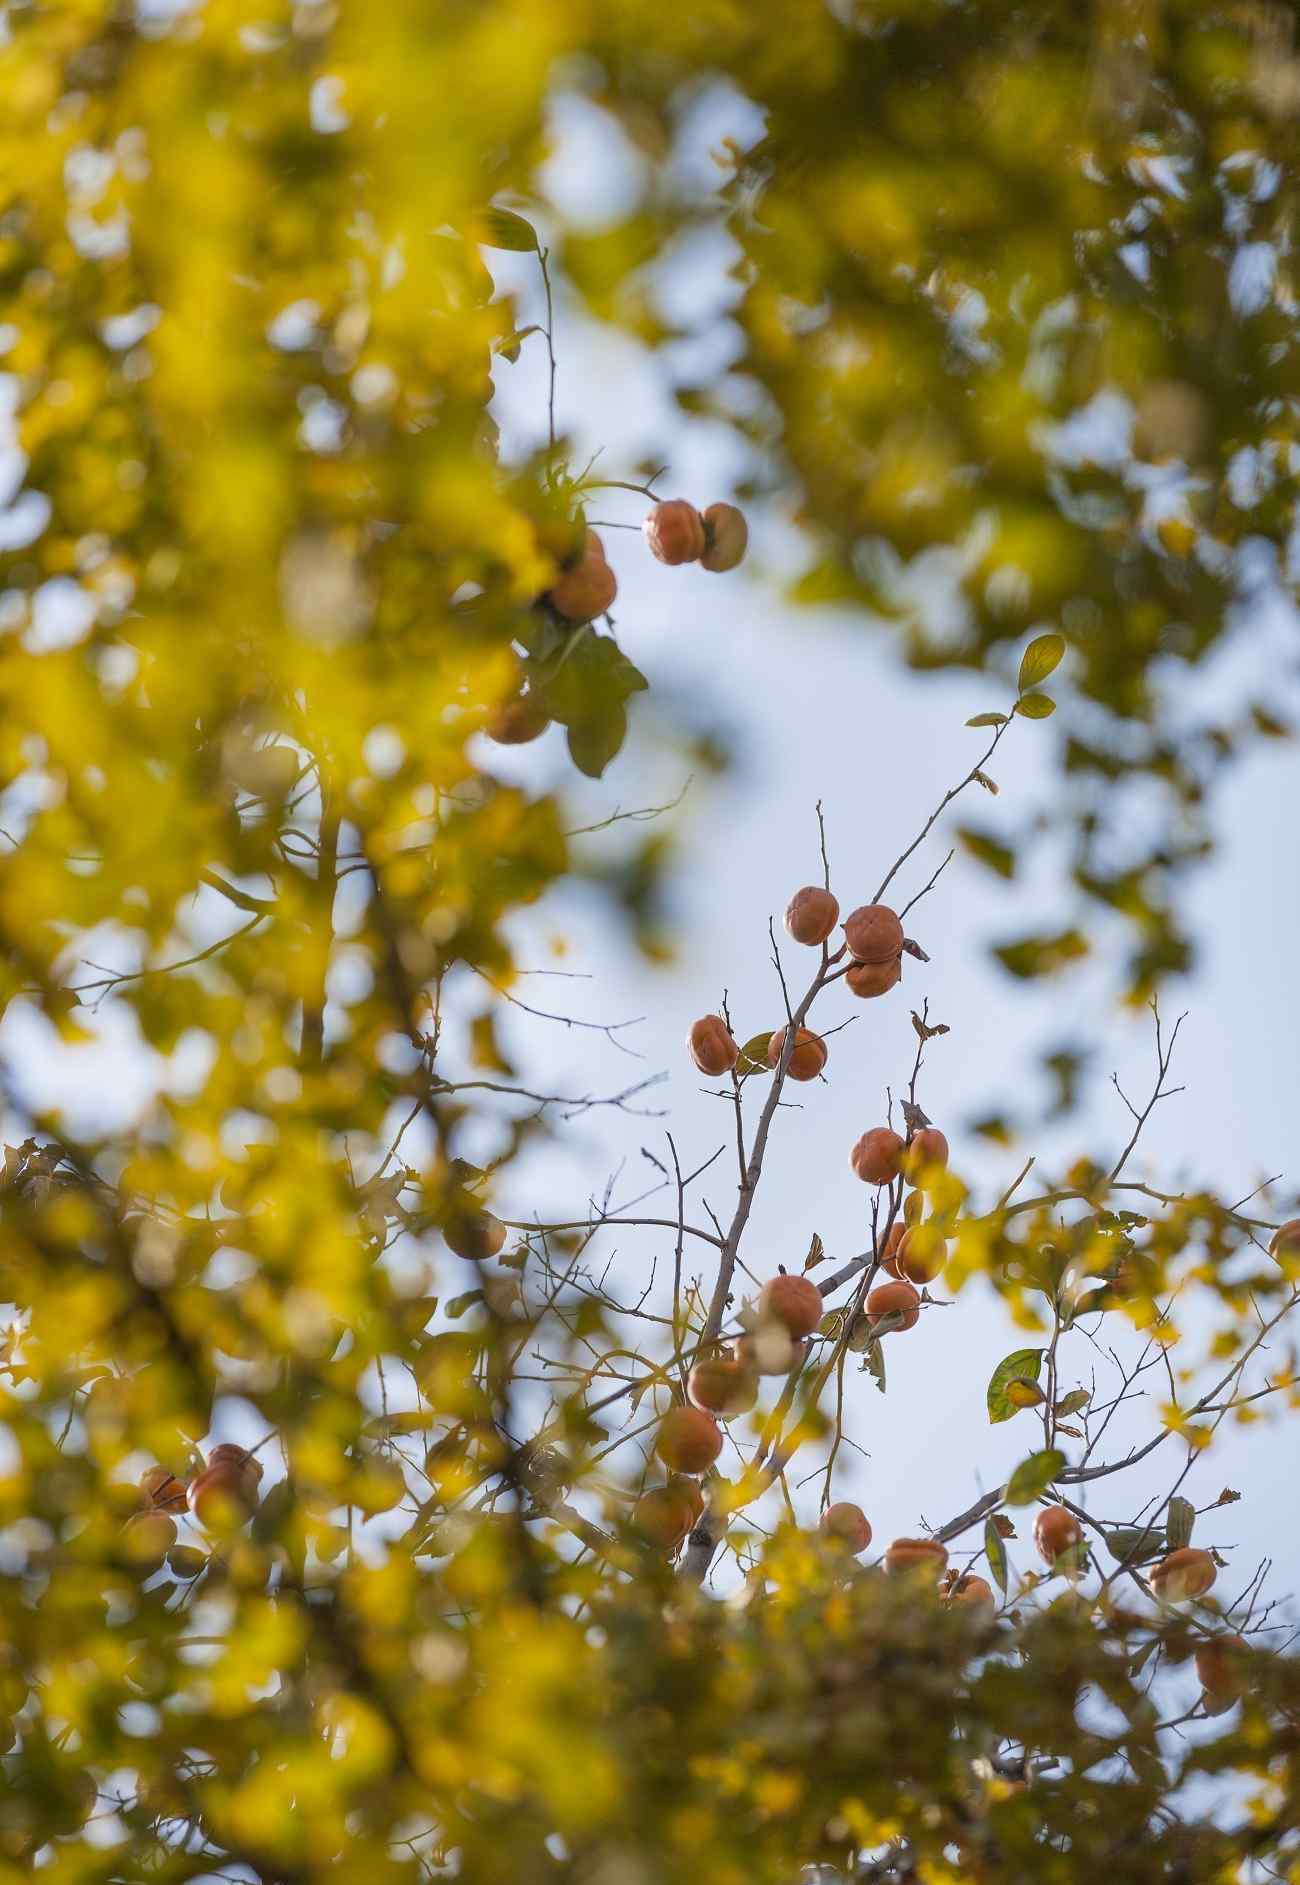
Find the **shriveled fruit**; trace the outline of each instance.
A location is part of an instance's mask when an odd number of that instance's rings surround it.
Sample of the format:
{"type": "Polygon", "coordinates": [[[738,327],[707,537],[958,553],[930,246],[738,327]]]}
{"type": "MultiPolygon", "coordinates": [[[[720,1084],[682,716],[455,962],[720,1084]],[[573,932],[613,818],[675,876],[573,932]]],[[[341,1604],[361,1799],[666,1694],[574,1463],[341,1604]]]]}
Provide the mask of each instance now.
{"type": "Polygon", "coordinates": [[[785,913],[785,928],[793,940],[804,945],[815,946],[825,942],[832,932],[839,917],[839,902],[828,889],[816,886],[806,886],[797,891],[790,900],[785,913]]]}
{"type": "MultiPolygon", "coordinates": [[[[827,1054],[825,1044],[820,1037],[808,1030],[800,1028],[796,1033],[786,1070],[789,1077],[798,1081],[808,1081],[818,1077],[826,1064],[827,1054]]],[[[780,1029],[773,1033],[769,1041],[766,1055],[769,1066],[775,1067],[779,1064],[785,1043],[787,1029],[780,1029]]]]}
{"type": "Polygon", "coordinates": [[[688,1384],[688,1393],[695,1406],[723,1418],[731,1418],[751,1410],[757,1401],[757,1371],[732,1355],[720,1355],[703,1359],[692,1369],[688,1384]]]}
{"type": "Polygon", "coordinates": [[[530,696],[520,696],[498,704],[489,715],[485,730],[494,742],[507,745],[526,744],[538,738],[552,723],[538,702],[530,696]]]}
{"type": "Polygon", "coordinates": [[[1172,1552],[1148,1573],[1150,1585],[1157,1596],[1168,1601],[1177,1602],[1197,1598],[1207,1593],[1217,1578],[1217,1568],[1210,1553],[1202,1549],[1188,1546],[1172,1552]]]}
{"type": "Polygon", "coordinates": [[[762,1323],[753,1334],[743,1336],[737,1344],[738,1357],[762,1376],[787,1375],[806,1360],[810,1345],[806,1340],[793,1339],[782,1322],[770,1320],[762,1323]]]}
{"type": "Polygon", "coordinates": [[[595,532],[588,530],[582,556],[573,567],[563,571],[548,593],[548,599],[553,609],[565,619],[583,624],[608,611],[617,595],[617,581],[607,562],[602,544],[595,532]]]}
{"type": "Polygon", "coordinates": [[[915,1286],[902,1279],[876,1285],[867,1295],[865,1307],[872,1327],[887,1316],[900,1315],[903,1319],[898,1327],[900,1333],[913,1328],[919,1318],[920,1298],[915,1286]]]}
{"type": "Polygon", "coordinates": [[[1196,1673],[1207,1696],[1219,1709],[1240,1698],[1246,1686],[1245,1658],[1250,1650],[1244,1636],[1234,1633],[1222,1633],[1199,1645],[1194,1658],[1196,1673]]]}
{"type": "Polygon", "coordinates": [[[664,1417],[660,1424],[655,1443],[655,1451],[669,1470],[689,1474],[701,1473],[714,1463],[722,1450],[723,1438],[716,1421],[701,1409],[685,1406],[674,1406],[664,1417]]]}
{"type": "Polygon", "coordinates": [[[692,1530],[696,1517],[695,1510],[681,1483],[671,1484],[649,1489],[639,1497],[633,1508],[631,1520],[633,1529],[649,1544],[667,1551],[675,1551],[692,1530]]]}
{"type": "Polygon", "coordinates": [[[886,1185],[899,1175],[901,1159],[905,1143],[902,1137],[888,1128],[881,1127],[869,1130],[858,1139],[851,1151],[850,1162],[855,1175],[864,1182],[877,1186],[886,1185]]]}
{"type": "Polygon", "coordinates": [[[1270,1253],[1277,1259],[1287,1258],[1300,1259],[1300,1219],[1294,1219],[1286,1222],[1277,1229],[1270,1241],[1270,1253]]]}
{"type": "Polygon", "coordinates": [[[257,1502],[256,1484],[243,1464],[232,1459],[223,1459],[208,1465],[189,1485],[187,1495],[190,1510],[205,1529],[218,1532],[236,1529],[250,1516],[257,1502]]]}
{"type": "Polygon", "coordinates": [[[937,1540],[928,1538],[901,1538],[892,1542],[884,1554],[884,1568],[891,1575],[914,1575],[937,1581],[946,1568],[948,1555],[946,1548],[937,1540]]]}
{"type": "Polygon", "coordinates": [[[860,963],[880,964],[889,962],[900,954],[904,939],[901,921],[892,909],[882,903],[858,907],[844,920],[844,933],[850,954],[860,963]]]}
{"type": "Polygon", "coordinates": [[[821,1516],[820,1529],[825,1536],[845,1546],[855,1555],[865,1551],[871,1542],[872,1528],[861,1508],[853,1502],[838,1502],[828,1506],[821,1516]]]}
{"type": "Polygon", "coordinates": [[[666,564],[674,566],[701,559],[706,547],[706,529],[703,519],[697,509],[685,499],[673,499],[658,503],[646,517],[643,528],[647,543],[657,559],[666,564]]]}
{"type": "Polygon", "coordinates": [[[688,1036],[688,1047],[694,1063],[699,1071],[709,1077],[718,1077],[728,1072],[735,1066],[739,1056],[739,1047],[722,1017],[714,1013],[702,1017],[693,1023],[688,1036]]]}
{"type": "Polygon", "coordinates": [[[177,1527],[169,1513],[157,1509],[137,1512],[130,1517],[123,1529],[123,1542],[125,1554],[130,1561],[142,1570],[154,1571],[160,1566],[177,1539],[177,1527]]]}
{"type": "Polygon", "coordinates": [[[762,1319],[778,1321],[793,1339],[797,1339],[810,1334],[817,1328],[823,1313],[823,1299],[817,1287],[808,1277],[780,1274],[763,1286],[758,1301],[759,1312],[762,1319]]]}
{"type": "Polygon", "coordinates": [[[1078,1545],[1082,1540],[1083,1534],[1079,1521],[1066,1507],[1054,1504],[1041,1508],[1035,1518],[1033,1530],[1034,1542],[1040,1556],[1047,1565],[1053,1566],[1060,1555],[1078,1545]]]}
{"type": "Polygon", "coordinates": [[[860,998],[872,998],[884,995],[901,981],[901,956],[884,963],[852,963],[845,973],[845,983],[852,994],[860,998]]]}
{"type": "Polygon", "coordinates": [[[949,1154],[948,1143],[944,1134],[936,1128],[930,1127],[916,1131],[908,1143],[901,1160],[902,1172],[914,1184],[927,1172],[947,1165],[949,1154]]]}
{"type": "Polygon", "coordinates": [[[946,1261],[947,1247],[945,1242],[931,1226],[923,1225],[906,1229],[897,1250],[894,1274],[920,1287],[938,1276],[946,1261]]]}
{"type": "Polygon", "coordinates": [[[977,1574],[965,1573],[947,1591],[947,1601],[990,1616],[996,1613],[997,1603],[992,1587],[987,1580],[977,1574]]]}
{"type": "Polygon", "coordinates": [[[185,1510],[186,1501],[185,1485],[168,1469],[160,1465],[148,1469],[139,1482],[141,1501],[145,1506],[173,1512],[185,1510]]]}
{"type": "Polygon", "coordinates": [[[706,542],[699,559],[704,568],[714,573],[724,573],[736,567],[744,557],[748,542],[748,526],[743,513],[735,506],[725,502],[714,502],[701,513],[706,542]]]}
{"type": "Polygon", "coordinates": [[[506,1243],[507,1227],[489,1211],[472,1210],[455,1212],[443,1227],[443,1237],[452,1252],[466,1261],[481,1262],[497,1256],[506,1243]]]}

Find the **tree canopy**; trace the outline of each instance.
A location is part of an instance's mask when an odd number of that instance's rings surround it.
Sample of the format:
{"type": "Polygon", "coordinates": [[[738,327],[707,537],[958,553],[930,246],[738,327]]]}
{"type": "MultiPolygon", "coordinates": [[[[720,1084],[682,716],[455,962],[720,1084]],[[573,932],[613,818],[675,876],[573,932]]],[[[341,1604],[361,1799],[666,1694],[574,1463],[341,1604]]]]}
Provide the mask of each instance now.
{"type": "Polygon", "coordinates": [[[621,750],[646,681],[620,645],[617,589],[591,527],[593,493],[616,482],[651,507],[648,555],[702,561],[721,581],[745,549],[741,508],[663,503],[661,467],[579,464],[540,411],[535,451],[501,451],[492,396],[523,347],[554,360],[558,296],[662,352],[681,334],[665,316],[655,269],[704,228],[731,243],[733,362],[708,385],[676,384],[685,423],[720,421],[747,446],[750,519],[786,506],[806,534],[792,607],[829,598],[923,668],[987,672],[989,705],[935,818],[978,794],[1004,738],[1049,742],[1079,907],[1002,951],[1016,977],[1056,973],[1086,951],[1103,912],[1127,925],[1126,985],[1141,996],[1187,962],[1181,869],[1208,844],[1207,805],[1220,766],[1252,740],[1286,731],[1273,641],[1251,612],[1288,605],[1294,578],[1291,219],[1300,69],[1286,9],[1150,3],[736,5],[528,0],[0,5],[0,368],[15,427],[12,491],[0,516],[0,1001],[75,1041],[112,1009],[169,1065],[156,1097],[130,1124],[44,1114],[7,1058],[2,1097],[10,1140],[0,1177],[0,1876],[54,1881],[828,1880],[1286,1877],[1296,1868],[1297,1681],[1265,1597],[1222,1583],[1215,1514],[1184,1487],[1223,1421],[1283,1414],[1296,1397],[1285,1322],[1300,1301],[1300,1235],[1282,1193],[1163,1190],[1132,1177],[1129,1158],[1167,1091],[1176,1037],[1156,1006],[1156,1076],[1120,1159],[1029,1173],[1000,1196],[951,1159],[927,1108],[926,1065],[942,1032],[921,1001],[915,1063],[889,1070],[893,1111],[832,1123],[862,1184],[861,1238],[851,1251],[792,1225],[789,1248],[745,1241],[788,1083],[831,1072],[830,1003],[898,994],[930,833],[870,862],[871,881],[806,886],[841,905],[820,935],[793,912],[759,1033],[704,1014],[694,1060],[735,1121],[719,1215],[705,1209],[704,1174],[670,1139],[649,1200],[506,1223],[492,1210],[522,1149],[543,1150],[566,1116],[634,1091],[556,1093],[546,1075],[545,1026],[521,987],[511,924],[552,887],[578,882],[642,918],[664,849],[616,828],[614,862],[582,846],[561,787],[510,784],[500,747],[562,725],[572,765],[599,780],[621,750]],[[834,1497],[848,1369],[878,1386],[896,1347],[974,1277],[1005,1297],[1023,1337],[987,1390],[989,1419],[1021,1421],[1025,1455],[1006,1481],[910,1541],[863,1540],[855,1508],[834,1497]],[[565,216],[544,181],[558,100],[580,94],[640,154],[636,200],[598,226],[565,216]],[[721,150],[706,189],[681,151],[720,100],[743,101],[757,128],[721,150]],[[503,251],[536,267],[540,321],[526,320],[492,276],[503,251]],[[1111,1448],[1112,1415],[1151,1387],[1155,1420],[1139,1454],[1111,1448]],[[656,1280],[643,1291],[607,1251],[611,1230],[653,1240],[656,1280]],[[1105,1326],[1110,1385],[1082,1387],[1073,1355],[1105,1326]],[[539,1023],[533,1061],[516,1067],[499,1037],[502,1014],[539,1023]],[[1130,1466],[1170,1468],[1156,1495],[1126,1492],[1130,1466]],[[1190,1301],[1213,1312],[1176,1358],[1190,1301]],[[1217,698],[1218,662],[1238,655],[1232,701],[1217,698]]]}

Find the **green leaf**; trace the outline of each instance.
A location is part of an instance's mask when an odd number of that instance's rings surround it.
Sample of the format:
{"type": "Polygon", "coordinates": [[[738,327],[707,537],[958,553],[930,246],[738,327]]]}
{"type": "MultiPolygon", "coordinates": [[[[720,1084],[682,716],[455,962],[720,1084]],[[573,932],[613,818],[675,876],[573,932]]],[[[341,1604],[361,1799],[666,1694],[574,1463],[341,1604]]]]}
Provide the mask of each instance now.
{"type": "Polygon", "coordinates": [[[1014,711],[1021,716],[1035,720],[1047,719],[1056,710],[1056,702],[1050,697],[1036,692],[1022,696],[1016,703],[1014,711]]]}
{"type": "Polygon", "coordinates": [[[984,1530],[984,1548],[991,1574],[1005,1598],[1008,1587],[1008,1562],[1004,1543],[993,1518],[988,1518],[984,1530]]]}
{"type": "Polygon", "coordinates": [[[736,1070],[739,1077],[770,1074],[773,1070],[766,1060],[768,1046],[774,1029],[769,1029],[751,1036],[740,1049],[736,1070]]]}
{"type": "Polygon", "coordinates": [[[1026,649],[1022,658],[1018,679],[1020,693],[1039,684],[1053,672],[1064,656],[1066,645],[1063,637],[1055,632],[1036,637],[1026,649]]]}
{"type": "Polygon", "coordinates": [[[1020,979],[1031,979],[1056,973],[1089,953],[1089,943],[1078,930],[1072,929],[1055,935],[1029,936],[994,949],[993,954],[1010,973],[1020,979]]]}
{"type": "Polygon", "coordinates": [[[1012,1475],[1005,1494],[1005,1502],[1012,1506],[1026,1505],[1038,1498],[1065,1467],[1065,1457],[1058,1449],[1046,1449],[1034,1453],[1020,1463],[1012,1475]]]}
{"type": "Polygon", "coordinates": [[[1016,854],[1012,849],[985,833],[964,827],[959,828],[956,835],[963,848],[978,861],[1005,879],[1010,879],[1014,876],[1016,867],[1016,854]]]}
{"type": "Polygon", "coordinates": [[[1166,1517],[1166,1539],[1170,1551],[1181,1549],[1190,1544],[1196,1515],[1194,1506],[1183,1497],[1175,1496],[1170,1499],[1166,1517]]]}
{"type": "Polygon", "coordinates": [[[486,246],[516,252],[538,252],[540,246],[536,231],[528,221],[516,213],[502,208],[490,207],[484,212],[482,220],[483,233],[480,239],[486,246]]]}
{"type": "Polygon", "coordinates": [[[1155,1527],[1117,1527],[1104,1534],[1109,1552],[1117,1562],[1135,1564],[1147,1562],[1165,1553],[1165,1538],[1162,1530],[1155,1527]]]}
{"type": "Polygon", "coordinates": [[[1089,1405],[1091,1397],[1090,1391],[1080,1388],[1071,1391],[1056,1402],[1054,1412],[1059,1417],[1067,1418],[1071,1415],[1080,1412],[1089,1405]]]}
{"type": "Polygon", "coordinates": [[[627,734],[627,719],[625,710],[620,704],[612,703],[602,712],[568,727],[567,740],[569,751],[575,765],[588,777],[599,778],[621,749],[627,734]]]}
{"type": "Polygon", "coordinates": [[[1044,1352],[1042,1348],[1028,1348],[1012,1352],[998,1364],[988,1384],[987,1401],[990,1424],[997,1424],[1012,1418],[1019,1409],[1007,1396],[1007,1387],[1013,1379],[1037,1380],[1041,1368],[1044,1352]]]}
{"type": "Polygon", "coordinates": [[[1000,726],[1007,724],[1008,716],[1004,714],[995,712],[985,712],[968,719],[965,725],[969,728],[984,728],[1000,726]]]}

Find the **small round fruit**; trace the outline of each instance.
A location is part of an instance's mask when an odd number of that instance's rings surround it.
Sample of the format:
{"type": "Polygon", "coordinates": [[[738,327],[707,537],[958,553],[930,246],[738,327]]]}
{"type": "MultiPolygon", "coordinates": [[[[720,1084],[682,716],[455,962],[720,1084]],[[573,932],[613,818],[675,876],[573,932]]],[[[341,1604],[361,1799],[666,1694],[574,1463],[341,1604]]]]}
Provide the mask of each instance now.
{"type": "Polygon", "coordinates": [[[593,531],[588,531],[582,556],[572,568],[564,570],[548,593],[548,600],[555,611],[567,620],[577,623],[585,623],[604,613],[612,606],[617,594],[617,581],[607,562],[601,541],[593,531]]]}
{"type": "Polygon", "coordinates": [[[901,1275],[898,1266],[898,1251],[907,1230],[905,1223],[897,1222],[890,1227],[880,1251],[880,1265],[890,1275],[897,1278],[901,1275]]]}
{"type": "Polygon", "coordinates": [[[853,962],[845,973],[845,982],[851,993],[860,998],[872,998],[884,995],[901,981],[901,956],[882,964],[853,962]]]}
{"type": "Polygon", "coordinates": [[[538,738],[552,723],[539,704],[530,696],[520,696],[498,704],[489,715],[485,729],[489,737],[496,743],[507,745],[527,744],[538,738]]]}
{"type": "Polygon", "coordinates": [[[821,1515],[820,1528],[824,1536],[845,1546],[855,1555],[865,1552],[871,1541],[872,1528],[861,1508],[853,1502],[838,1502],[829,1506],[821,1515]]]}
{"type": "Polygon", "coordinates": [[[1217,1568],[1209,1552],[1195,1547],[1184,1547],[1171,1553],[1148,1573],[1149,1581],[1156,1595],[1164,1600],[1175,1602],[1198,1598],[1208,1592],[1216,1580],[1217,1568]]]}
{"type": "Polygon", "coordinates": [[[886,1316],[901,1315],[903,1319],[897,1332],[904,1332],[914,1327],[919,1317],[920,1298],[916,1288],[910,1283],[902,1279],[876,1285],[867,1295],[865,1307],[872,1327],[886,1316]]]}
{"type": "Polygon", "coordinates": [[[715,1462],[722,1450],[723,1436],[715,1420],[701,1409],[678,1405],[669,1410],[660,1423],[655,1443],[655,1452],[669,1470],[687,1474],[700,1474],[715,1462]]]}
{"type": "Polygon", "coordinates": [[[1207,1696],[1220,1708],[1240,1698],[1245,1688],[1244,1656],[1250,1652],[1245,1637],[1234,1633],[1222,1633],[1201,1644],[1196,1650],[1194,1660],[1196,1673],[1207,1696]]]}
{"type": "Polygon", "coordinates": [[[1034,1521],[1033,1534],[1036,1548],[1046,1565],[1053,1566],[1060,1555],[1078,1545],[1083,1537],[1082,1529],[1076,1517],[1065,1506],[1054,1504],[1041,1508],[1034,1521]]]}
{"type": "Polygon", "coordinates": [[[220,1443],[210,1449],[208,1456],[208,1465],[226,1461],[236,1464],[250,1476],[254,1485],[260,1484],[263,1474],[262,1464],[249,1450],[236,1443],[220,1443]]]}
{"type": "Polygon", "coordinates": [[[734,1068],[739,1056],[739,1049],[722,1016],[709,1013],[693,1023],[688,1036],[688,1047],[693,1061],[699,1071],[709,1077],[719,1077],[734,1068]]]}
{"type": "Polygon", "coordinates": [[[129,1560],[139,1568],[151,1572],[159,1568],[177,1538],[177,1527],[169,1513],[159,1510],[137,1512],[128,1519],[123,1531],[124,1551],[129,1560]]]}
{"type": "Polygon", "coordinates": [[[631,1526],[647,1544],[671,1552],[678,1548],[693,1528],[696,1515],[691,1502],[679,1482],[647,1490],[637,1499],[631,1515],[631,1526]]]}
{"type": "Polygon", "coordinates": [[[921,1287],[934,1280],[944,1268],[947,1251],[946,1242],[929,1226],[906,1228],[897,1249],[894,1272],[898,1277],[921,1287]]]}
{"type": "MultiPolygon", "coordinates": [[[[795,1042],[786,1069],[788,1076],[796,1081],[808,1081],[819,1077],[826,1063],[827,1050],[821,1038],[807,1029],[796,1030],[795,1042]]],[[[766,1055],[768,1065],[775,1068],[779,1064],[784,1047],[787,1029],[780,1029],[773,1033],[769,1041],[766,1055]]]]}
{"type": "Polygon", "coordinates": [[[190,1582],[202,1572],[208,1563],[208,1553],[196,1547],[178,1544],[170,1549],[167,1555],[168,1567],[180,1581],[190,1582]]]}
{"type": "Polygon", "coordinates": [[[846,918],[843,926],[849,952],[858,962],[874,964],[888,963],[900,955],[904,939],[901,921],[893,910],[886,905],[875,904],[859,907],[846,918]]]}
{"type": "Polygon", "coordinates": [[[707,544],[699,559],[704,568],[716,574],[733,570],[743,559],[748,543],[748,527],[744,515],[736,506],[723,502],[717,502],[708,506],[701,515],[707,544]]]}
{"type": "Polygon", "coordinates": [[[784,1376],[803,1366],[811,1345],[805,1340],[794,1340],[782,1323],[774,1320],[762,1323],[755,1333],[742,1336],[737,1345],[738,1358],[761,1376],[784,1376]]]}
{"type": "Polygon", "coordinates": [[[757,1375],[755,1370],[733,1355],[721,1355],[703,1359],[692,1369],[688,1384],[688,1393],[694,1405],[711,1414],[724,1418],[731,1418],[748,1412],[755,1406],[757,1398],[757,1375]]]}
{"type": "Polygon", "coordinates": [[[224,1459],[208,1466],[189,1484],[187,1496],[191,1512],[206,1529],[217,1532],[236,1529],[246,1521],[256,1504],[256,1489],[246,1469],[234,1460],[224,1459]]]}
{"type": "Polygon", "coordinates": [[[787,932],[794,941],[807,946],[816,946],[825,942],[833,931],[839,916],[839,902],[828,889],[816,886],[806,886],[797,891],[787,906],[784,921],[787,932]]]}
{"type": "Polygon", "coordinates": [[[864,1182],[877,1186],[886,1185],[898,1176],[905,1142],[900,1135],[885,1127],[879,1127],[864,1133],[855,1144],[850,1154],[850,1164],[856,1176],[864,1182]]]}
{"type": "Polygon", "coordinates": [[[1293,1219],[1282,1224],[1275,1232],[1269,1244],[1270,1254],[1275,1258],[1280,1259],[1284,1257],[1300,1259],[1300,1219],[1293,1219]]]}
{"type": "Polygon", "coordinates": [[[958,1579],[947,1592],[947,1601],[969,1608],[973,1611],[991,1616],[996,1613],[997,1603],[992,1587],[985,1578],[972,1573],[967,1573],[958,1579]]]}
{"type": "Polygon", "coordinates": [[[908,1143],[901,1161],[902,1172],[914,1184],[927,1172],[947,1165],[949,1153],[948,1143],[944,1134],[936,1128],[930,1127],[916,1131],[908,1143]]]}
{"type": "Polygon", "coordinates": [[[704,521],[697,509],[685,499],[674,499],[658,503],[646,518],[643,527],[647,543],[657,559],[666,564],[675,566],[699,560],[705,551],[707,538],[704,521]]]}
{"type": "Polygon", "coordinates": [[[937,1539],[923,1538],[901,1538],[892,1542],[884,1554],[884,1569],[891,1575],[914,1575],[937,1581],[946,1568],[948,1555],[946,1548],[937,1539]]]}
{"type": "Polygon", "coordinates": [[[467,1261],[483,1262],[499,1254],[506,1241],[507,1233],[506,1226],[489,1211],[465,1211],[454,1214],[443,1227],[442,1233],[445,1241],[454,1254],[467,1261]]]}
{"type": "Polygon", "coordinates": [[[166,1468],[160,1465],[149,1468],[138,1483],[142,1502],[145,1506],[173,1512],[185,1510],[186,1501],[185,1486],[166,1468]]]}
{"type": "Polygon", "coordinates": [[[812,1333],[819,1326],[823,1313],[823,1299],[817,1286],[805,1276],[781,1274],[771,1279],[763,1288],[758,1299],[759,1314],[763,1319],[779,1322],[793,1339],[799,1339],[812,1333]]]}

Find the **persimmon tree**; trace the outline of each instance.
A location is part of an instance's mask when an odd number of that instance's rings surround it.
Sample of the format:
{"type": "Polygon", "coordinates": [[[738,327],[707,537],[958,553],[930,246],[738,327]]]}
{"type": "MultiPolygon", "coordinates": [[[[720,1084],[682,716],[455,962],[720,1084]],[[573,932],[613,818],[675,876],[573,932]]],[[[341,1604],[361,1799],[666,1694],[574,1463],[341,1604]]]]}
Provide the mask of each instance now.
{"type": "MultiPolygon", "coordinates": [[[[997,7],[589,10],[557,3],[365,10],[298,6],[6,7],[0,15],[0,276],[21,470],[2,524],[0,991],[54,1046],[114,1011],[161,1071],[155,1099],[124,1125],[41,1111],[28,1067],[6,1055],[0,1282],[0,1864],[14,1880],[555,1878],[623,1885],[700,1873],[716,1880],[1271,1877],[1295,1870],[1297,1676],[1260,1577],[1227,1578],[1228,1520],[1201,1484],[1222,1422],[1292,1407],[1285,1325],[1299,1298],[1300,1238],[1285,1198],[1155,1188],[1130,1163],[1168,1081],[1177,1034],[1156,1015],[1156,1073],[1123,1148],[993,1192],[949,1148],[933,1069],[962,1017],[931,1015],[923,982],[942,843],[1011,737],[1049,739],[1055,698],[1071,727],[1059,761],[1098,786],[1079,826],[1078,888],[1133,922],[1132,986],[1146,994],[1185,956],[1168,878],[1198,833],[1102,872],[1091,850],[1134,774],[1155,776],[1193,814],[1228,734],[1175,722],[1160,663],[1204,657],[1227,635],[1247,541],[1281,546],[1290,530],[1288,218],[1294,57],[1268,9],[997,7]],[[639,1109],[642,1083],[566,1093],[544,1074],[552,1008],[533,997],[514,919],[556,885],[581,881],[642,909],[662,853],[631,835],[616,868],[584,847],[563,792],[506,783],[496,755],[562,725],[571,764],[598,780],[620,751],[643,676],[627,655],[603,530],[642,525],[645,554],[727,575],[745,555],[749,498],[791,492],[817,557],[801,592],[901,610],[903,565],[947,549],[968,614],[959,645],[912,624],[914,658],[987,666],[989,696],[949,790],[911,842],[847,883],[834,859],[774,861],[771,1012],[742,1020],[706,991],[686,1050],[729,1112],[725,1147],[664,1140],[649,1192],[551,1217],[509,1209],[515,1163],[591,1108],[639,1109]],[[666,339],[645,265],[703,222],[739,244],[740,430],[755,447],[754,492],[679,494],[668,466],[583,466],[556,430],[557,289],[653,344],[666,339]],[[1024,1428],[1023,1461],[1005,1483],[891,1541],[843,1485],[854,1425],[976,1277],[1005,1295],[1021,1346],[980,1360],[990,1419],[1024,1428]],[[644,200],[594,237],[544,201],[547,112],[579,92],[645,149],[644,200]],[[753,1204],[777,1160],[791,1081],[845,1146],[836,1239],[793,1225],[788,1248],[755,1247],[753,1204]],[[674,164],[703,87],[728,79],[765,125],[698,197],[674,164]],[[879,999],[911,1006],[917,1046],[865,1118],[847,1116],[835,1080],[879,999]],[[501,453],[491,395],[522,347],[545,350],[550,395],[530,452],[501,453]],[[537,271],[531,308],[497,294],[486,258],[512,250],[537,271]],[[1103,400],[1124,419],[1102,450],[1067,432],[1103,400]],[[1119,1445],[1134,1394],[1159,1384],[1150,1435],[1119,1445]],[[508,1057],[504,1014],[535,1030],[526,1065],[508,1057]]],[[[1076,923],[1003,951],[1013,975],[1047,973],[1087,947],[1076,923]]],[[[1233,736],[1281,724],[1260,704],[1233,736]]]]}

